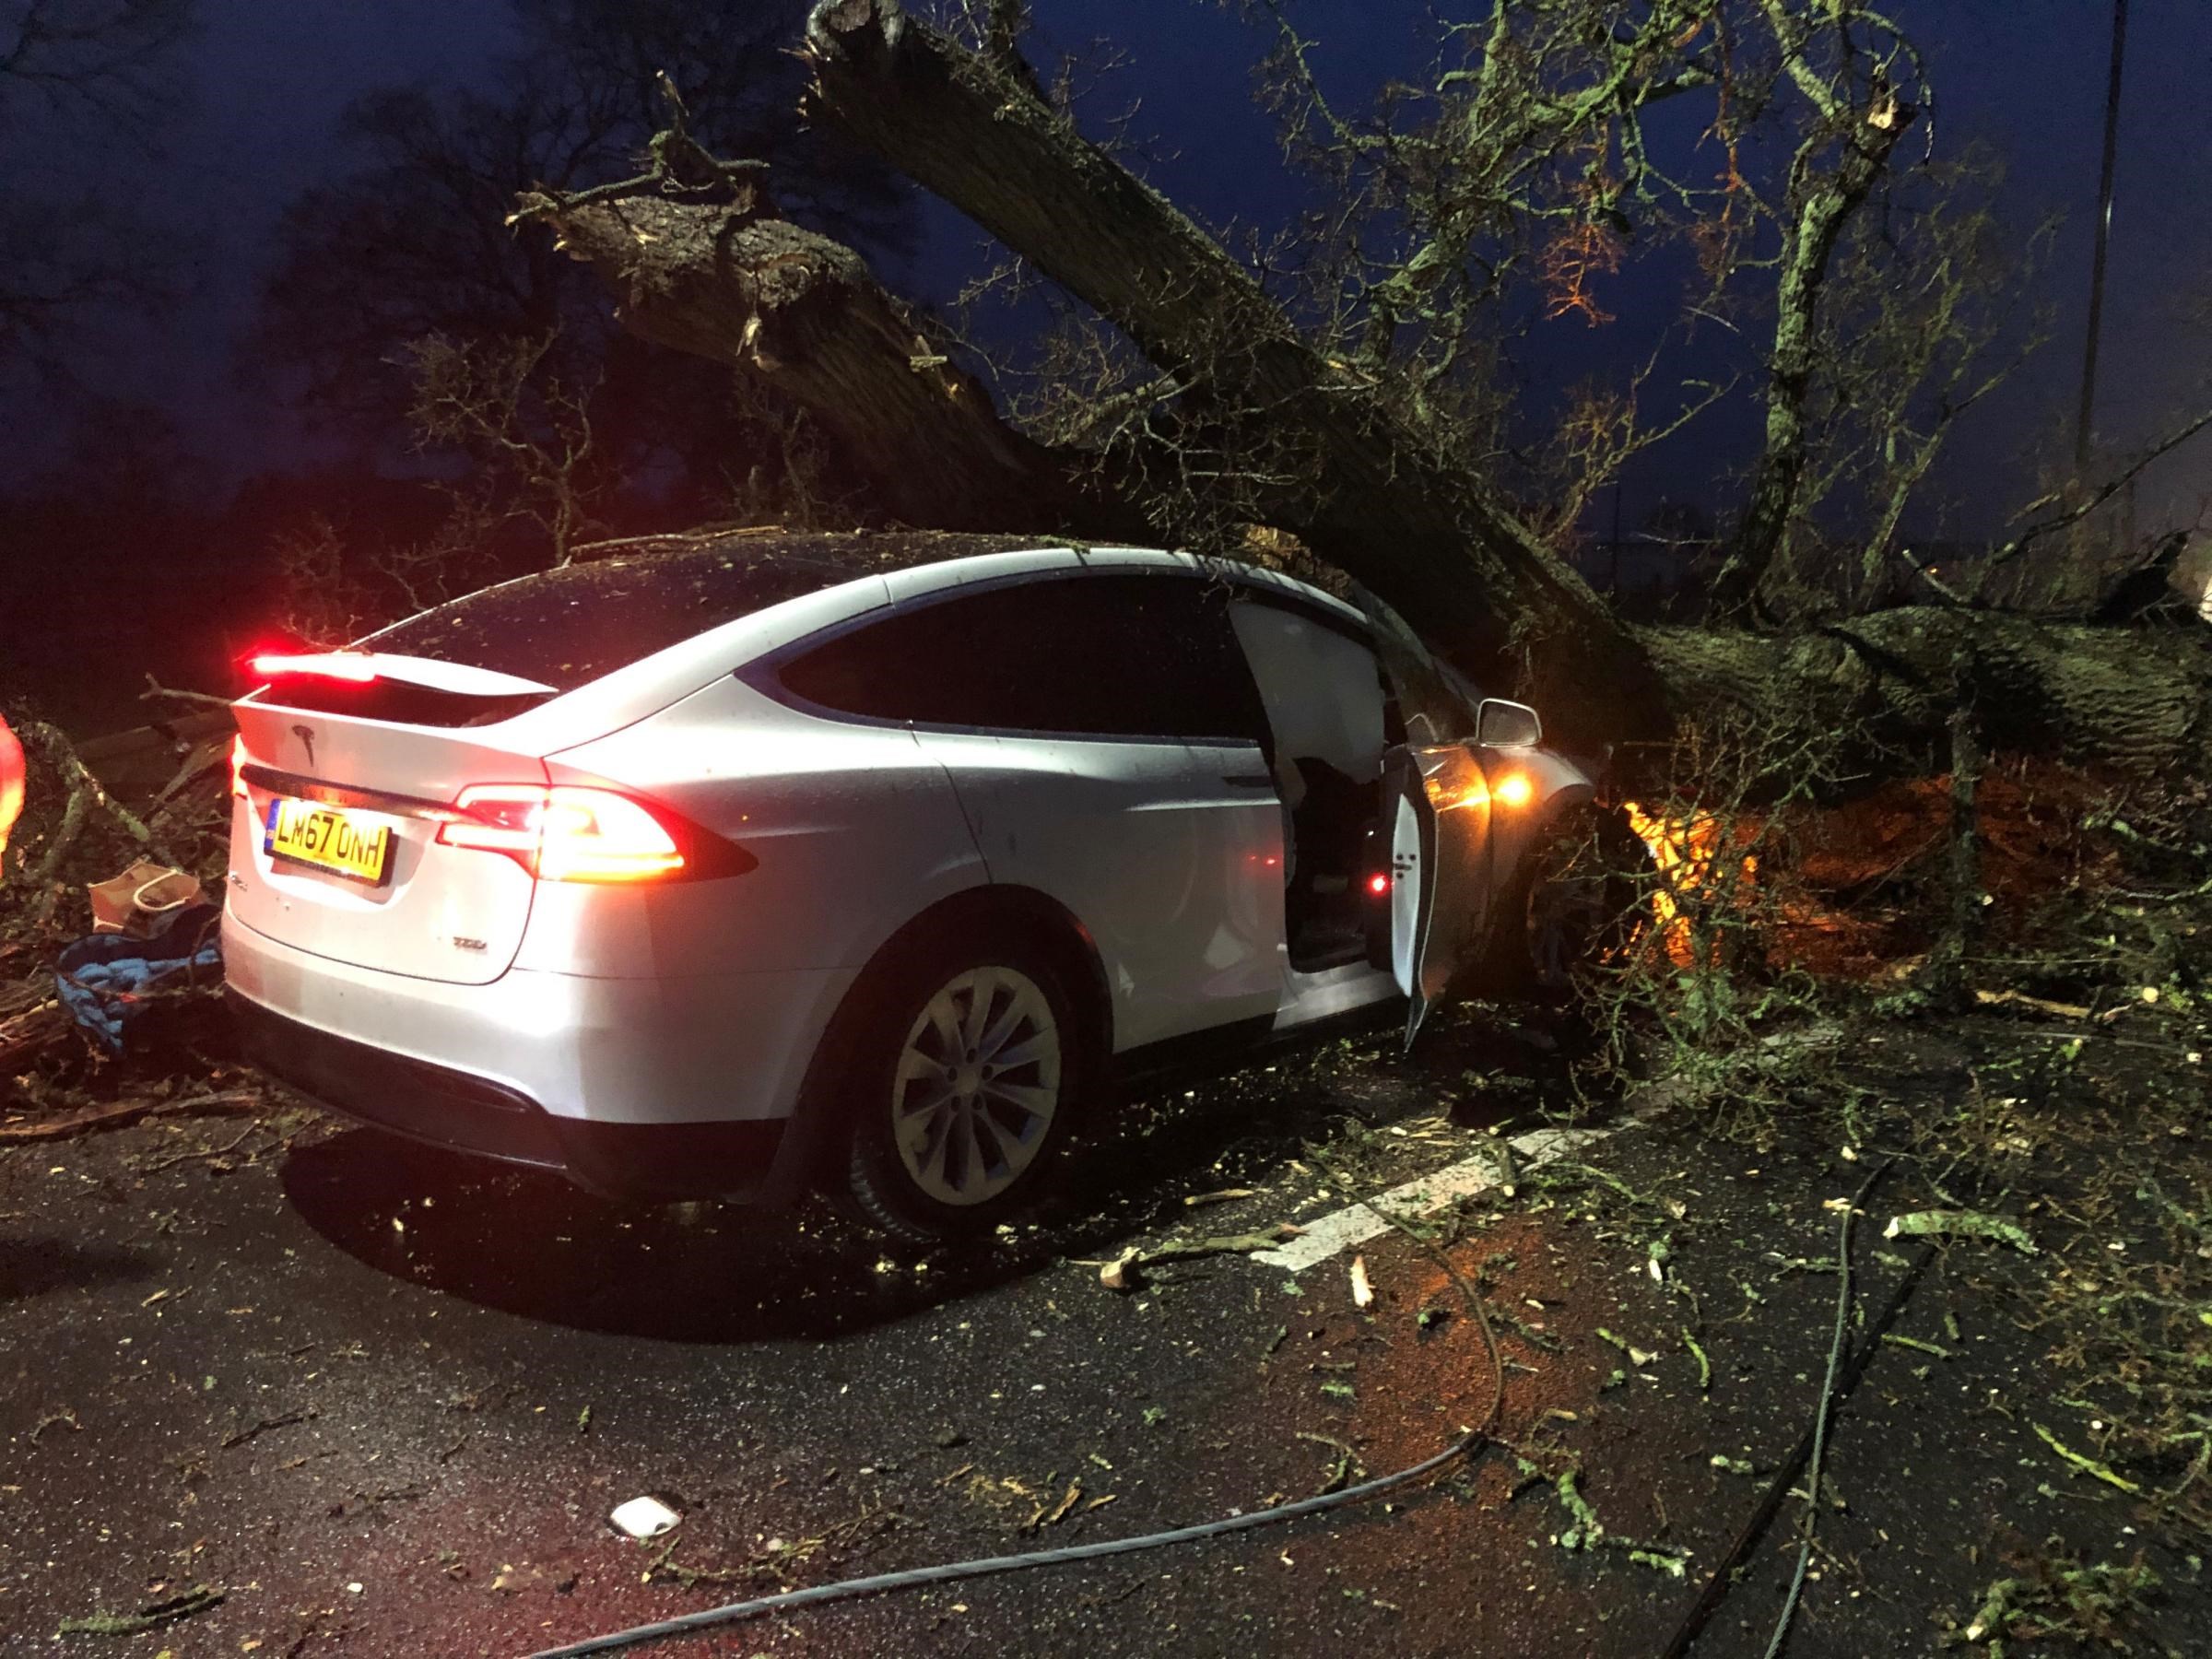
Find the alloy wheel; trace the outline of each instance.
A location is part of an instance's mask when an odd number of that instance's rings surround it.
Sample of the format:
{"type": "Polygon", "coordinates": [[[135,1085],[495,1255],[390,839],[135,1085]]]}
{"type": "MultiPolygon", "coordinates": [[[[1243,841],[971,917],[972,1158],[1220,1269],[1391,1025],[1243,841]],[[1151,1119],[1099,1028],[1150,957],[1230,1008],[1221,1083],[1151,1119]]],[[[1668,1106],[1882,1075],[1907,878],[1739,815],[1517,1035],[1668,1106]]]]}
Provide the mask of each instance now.
{"type": "Polygon", "coordinates": [[[894,1144],[909,1176],[924,1194],[943,1204],[964,1206],[985,1203],[1007,1190],[1034,1160],[1048,1136],[1060,1101],[1062,1041],[1050,1002],[1036,982],[1012,967],[986,966],[962,971],[937,989],[911,1025],[899,1057],[890,1103],[894,1144]]]}

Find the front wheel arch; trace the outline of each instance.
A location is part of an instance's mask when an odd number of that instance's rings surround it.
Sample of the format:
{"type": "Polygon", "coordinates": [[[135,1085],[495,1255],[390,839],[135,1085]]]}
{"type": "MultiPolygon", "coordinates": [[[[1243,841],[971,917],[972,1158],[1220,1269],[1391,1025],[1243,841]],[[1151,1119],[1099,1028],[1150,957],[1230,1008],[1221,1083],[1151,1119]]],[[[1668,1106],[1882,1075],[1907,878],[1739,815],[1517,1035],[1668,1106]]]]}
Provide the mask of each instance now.
{"type": "Polygon", "coordinates": [[[1502,999],[1559,1004],[1570,999],[1570,988],[1556,971],[1567,963],[1541,963],[1532,927],[1532,909],[1548,875],[1551,858],[1559,849],[1588,837],[1598,856],[1597,932],[1571,955],[1580,961],[1587,950],[1600,948],[1612,927],[1632,924],[1636,892],[1631,873],[1647,865],[1650,855],[1619,806],[1602,805],[1587,791],[1551,816],[1500,888],[1474,994],[1502,999]]]}

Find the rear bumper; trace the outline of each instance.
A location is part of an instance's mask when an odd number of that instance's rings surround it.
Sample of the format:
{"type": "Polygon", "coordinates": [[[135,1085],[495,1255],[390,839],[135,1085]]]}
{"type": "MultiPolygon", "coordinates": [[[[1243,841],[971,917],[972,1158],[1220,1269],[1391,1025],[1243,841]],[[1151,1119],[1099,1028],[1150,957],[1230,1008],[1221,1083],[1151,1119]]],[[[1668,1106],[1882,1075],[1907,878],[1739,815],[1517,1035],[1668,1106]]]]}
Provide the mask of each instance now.
{"type": "Polygon", "coordinates": [[[648,980],[593,978],[513,970],[490,985],[456,985],[350,967],[290,948],[234,922],[225,928],[226,979],[251,1053],[273,1075],[344,1114],[413,1138],[483,1156],[560,1171],[592,1189],[634,1196],[783,1198],[800,1182],[785,1133],[823,1029],[853,975],[845,970],[648,980]]]}
{"type": "Polygon", "coordinates": [[[227,997],[247,1053],[260,1067],[309,1099],[354,1121],[444,1148],[561,1172],[593,1191],[622,1198],[761,1197],[769,1190],[786,1127],[782,1119],[677,1124],[606,1124],[554,1117],[528,1097],[484,1078],[379,1049],[302,1024],[253,1003],[232,989],[227,997]]]}

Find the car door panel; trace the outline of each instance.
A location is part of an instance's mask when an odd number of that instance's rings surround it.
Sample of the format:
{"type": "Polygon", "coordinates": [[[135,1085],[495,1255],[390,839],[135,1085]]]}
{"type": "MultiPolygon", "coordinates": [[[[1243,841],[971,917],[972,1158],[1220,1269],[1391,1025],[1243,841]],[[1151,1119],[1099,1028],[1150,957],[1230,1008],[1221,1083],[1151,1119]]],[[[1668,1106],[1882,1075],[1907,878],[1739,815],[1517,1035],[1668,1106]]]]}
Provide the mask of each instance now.
{"type": "Polygon", "coordinates": [[[1059,901],[1090,935],[1107,971],[1117,1051],[1276,1013],[1282,988],[1282,816],[1259,742],[1265,720],[1228,620],[1226,589],[1188,570],[1145,572],[1077,565],[1064,571],[976,580],[948,591],[900,592],[888,615],[816,643],[774,668],[781,692],[813,709],[904,726],[950,781],[992,882],[1030,887],[1059,901]]]}
{"type": "Polygon", "coordinates": [[[1476,746],[1477,713],[1405,621],[1363,591],[1358,595],[1408,739],[1387,757],[1393,869],[1391,962],[1394,978],[1408,1000],[1406,1041],[1410,1045],[1426,1015],[1489,934],[1495,905],[1514,865],[1500,853],[1499,830],[1512,830],[1526,812],[1500,805],[1492,788],[1500,766],[1494,752],[1476,746]]]}
{"type": "Polygon", "coordinates": [[[1265,777],[1257,744],[1176,743],[921,732],[918,740],[950,777],[993,882],[1031,887],[1059,901],[1088,929],[1108,979],[1117,1051],[1276,1012],[1282,984],[1281,816],[1272,791],[1244,782],[1265,777]]]}
{"type": "Polygon", "coordinates": [[[1385,774],[1391,801],[1391,967],[1397,987],[1409,1000],[1406,1039],[1409,1044],[1430,1006],[1441,996],[1485,931],[1493,888],[1490,866],[1491,794],[1477,752],[1464,744],[1395,747],[1385,759],[1385,774]]]}

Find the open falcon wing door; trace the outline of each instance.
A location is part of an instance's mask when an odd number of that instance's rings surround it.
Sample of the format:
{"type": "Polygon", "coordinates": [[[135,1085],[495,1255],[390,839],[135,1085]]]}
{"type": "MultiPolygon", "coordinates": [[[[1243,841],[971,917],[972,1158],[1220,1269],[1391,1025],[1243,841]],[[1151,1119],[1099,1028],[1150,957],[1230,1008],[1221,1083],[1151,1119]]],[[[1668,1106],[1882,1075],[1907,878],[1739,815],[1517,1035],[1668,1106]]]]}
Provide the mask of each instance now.
{"type": "Polygon", "coordinates": [[[1450,985],[1470,947],[1480,938],[1490,900],[1490,797],[1486,777],[1473,747],[1477,712],[1446,679],[1426,649],[1397,615],[1362,590],[1355,591],[1397,704],[1402,738],[1386,751],[1383,763],[1384,812],[1390,848],[1390,964],[1398,987],[1409,1001],[1406,1040],[1409,1048],[1428,1010],[1450,985]]]}

